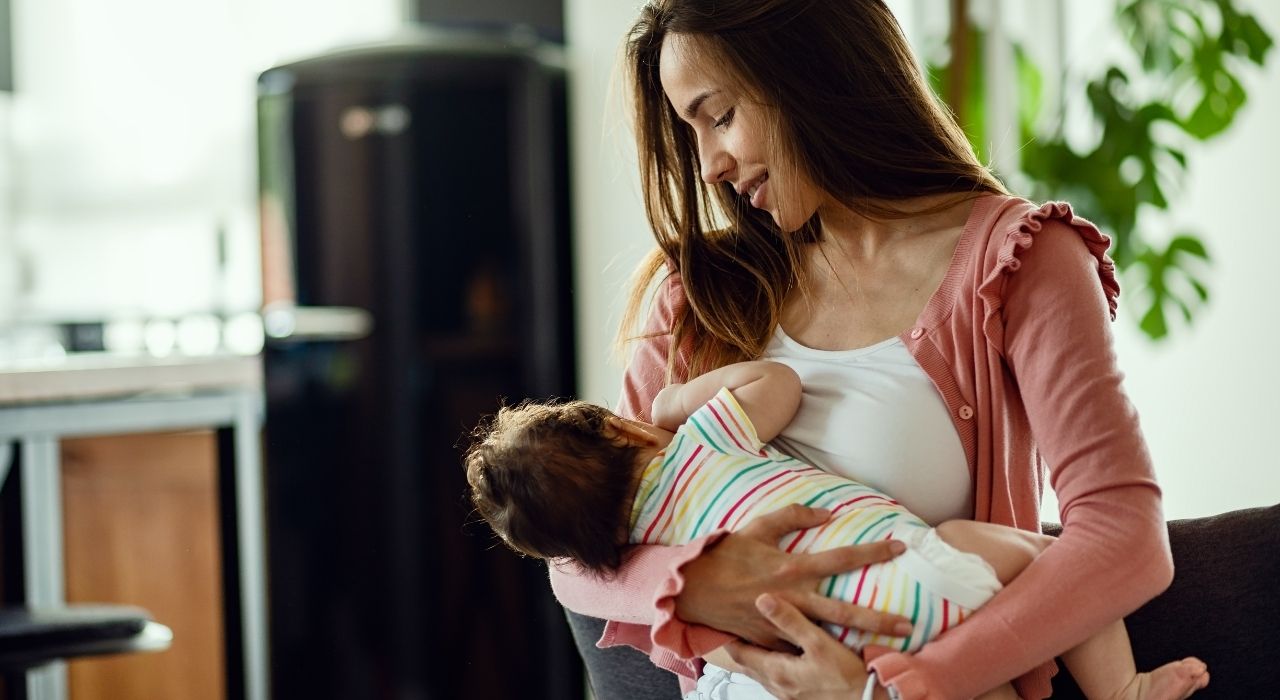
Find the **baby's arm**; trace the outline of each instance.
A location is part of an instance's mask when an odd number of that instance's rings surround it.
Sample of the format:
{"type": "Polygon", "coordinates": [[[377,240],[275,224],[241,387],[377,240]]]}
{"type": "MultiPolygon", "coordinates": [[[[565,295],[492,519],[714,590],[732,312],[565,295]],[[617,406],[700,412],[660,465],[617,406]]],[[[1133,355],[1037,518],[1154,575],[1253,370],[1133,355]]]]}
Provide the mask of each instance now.
{"type": "Polygon", "coordinates": [[[659,427],[673,431],[686,421],[692,413],[712,399],[723,387],[730,390],[754,425],[760,442],[767,442],[776,437],[793,418],[799,406],[802,386],[798,375],[788,366],[774,362],[761,360],[731,364],[704,374],[684,384],[671,384],[658,393],[654,399],[651,411],[653,423],[659,427]]]}

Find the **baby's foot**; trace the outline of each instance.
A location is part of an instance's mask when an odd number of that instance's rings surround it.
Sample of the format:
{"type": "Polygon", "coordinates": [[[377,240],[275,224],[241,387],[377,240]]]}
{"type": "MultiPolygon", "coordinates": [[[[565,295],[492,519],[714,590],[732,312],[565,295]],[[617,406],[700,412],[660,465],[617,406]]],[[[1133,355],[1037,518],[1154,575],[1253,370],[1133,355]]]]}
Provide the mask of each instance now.
{"type": "Polygon", "coordinates": [[[1150,672],[1137,674],[1131,682],[1120,693],[1115,696],[1114,700],[1181,700],[1190,696],[1196,691],[1205,687],[1210,682],[1207,667],[1200,659],[1189,657],[1182,660],[1169,663],[1150,672]]]}

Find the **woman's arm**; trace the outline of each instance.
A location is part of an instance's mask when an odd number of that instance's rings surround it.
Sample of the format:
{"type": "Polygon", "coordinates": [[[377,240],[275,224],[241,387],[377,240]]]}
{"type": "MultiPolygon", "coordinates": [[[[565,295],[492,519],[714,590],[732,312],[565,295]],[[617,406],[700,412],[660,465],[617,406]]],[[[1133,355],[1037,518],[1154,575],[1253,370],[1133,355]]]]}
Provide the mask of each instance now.
{"type": "MultiPolygon", "coordinates": [[[[928,645],[913,657],[893,653],[877,659],[870,665],[908,697],[968,698],[1024,673],[1082,641],[1109,622],[1119,619],[1162,591],[1171,581],[1172,570],[1159,492],[1134,409],[1125,396],[1112,345],[1109,299],[1103,283],[1112,283],[1109,267],[1100,267],[1104,240],[1088,222],[1037,221],[1030,246],[1008,247],[1020,262],[1005,273],[1002,346],[1010,374],[1009,382],[1023,402],[1036,445],[1050,469],[1051,482],[1060,499],[1064,536],[968,621],[928,645]]],[[[1070,218],[1065,206],[1051,210],[1053,217],[1070,218]]]]}

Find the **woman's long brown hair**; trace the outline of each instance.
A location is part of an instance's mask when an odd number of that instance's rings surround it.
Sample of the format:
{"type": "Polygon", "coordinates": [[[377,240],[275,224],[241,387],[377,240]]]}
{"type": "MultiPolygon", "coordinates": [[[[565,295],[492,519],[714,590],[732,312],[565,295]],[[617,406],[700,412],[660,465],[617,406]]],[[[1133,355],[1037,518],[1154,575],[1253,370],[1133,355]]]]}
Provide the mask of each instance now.
{"type": "Polygon", "coordinates": [[[743,95],[765,107],[774,135],[770,148],[819,187],[860,215],[891,218],[906,215],[891,203],[925,195],[1003,193],[1005,188],[977,159],[963,132],[927,87],[892,13],[878,0],[650,0],[629,34],[626,52],[635,112],[635,127],[645,207],[658,247],[637,269],[619,337],[631,341],[652,282],[667,269],[681,276],[690,306],[673,321],[669,374],[679,348],[691,347],[690,377],[734,361],[758,358],[777,324],[790,290],[803,282],[802,247],[821,238],[816,215],[795,233],[781,234],[768,213],[748,207],[727,181],[711,188],[701,180],[696,136],[669,104],[660,83],[659,60],[664,40],[673,33],[695,38],[696,59],[714,62],[743,95]]]}

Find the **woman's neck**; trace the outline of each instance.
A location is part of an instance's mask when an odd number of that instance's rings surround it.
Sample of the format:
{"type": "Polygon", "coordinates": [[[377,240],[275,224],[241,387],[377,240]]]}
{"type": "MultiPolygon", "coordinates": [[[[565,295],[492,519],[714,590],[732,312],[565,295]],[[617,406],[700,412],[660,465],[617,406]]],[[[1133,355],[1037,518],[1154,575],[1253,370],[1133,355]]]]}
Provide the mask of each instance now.
{"type": "Polygon", "coordinates": [[[819,245],[833,246],[849,259],[871,262],[880,257],[884,251],[925,234],[963,227],[971,208],[971,198],[966,195],[942,194],[892,201],[873,201],[872,204],[902,211],[906,215],[896,218],[874,218],[861,214],[838,202],[830,201],[817,211],[822,223],[822,238],[819,245]]]}

